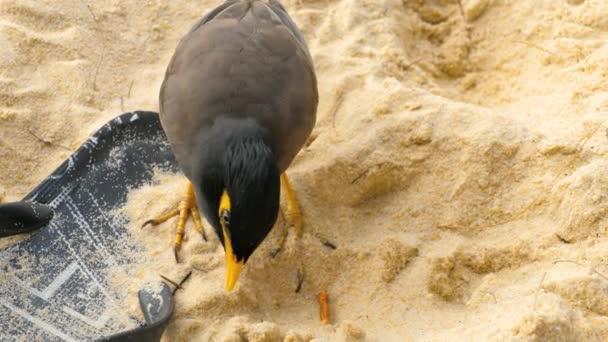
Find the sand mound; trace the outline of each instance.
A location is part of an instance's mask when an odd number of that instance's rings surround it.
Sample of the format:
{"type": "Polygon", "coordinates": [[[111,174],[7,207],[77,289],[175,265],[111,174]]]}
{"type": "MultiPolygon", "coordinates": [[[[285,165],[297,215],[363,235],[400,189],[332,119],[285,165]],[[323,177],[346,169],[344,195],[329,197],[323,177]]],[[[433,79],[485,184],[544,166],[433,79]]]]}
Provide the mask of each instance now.
{"type": "MultiPolygon", "coordinates": [[[[306,233],[301,240],[290,235],[286,250],[273,259],[268,256],[279,236],[282,220],[250,261],[235,292],[223,293],[223,250],[211,233],[207,243],[189,228],[183,251],[186,264],[174,266],[170,250],[173,222],[167,222],[152,232],[138,230],[142,221],[165,210],[180,199],[184,178],[159,171],[157,182],[133,191],[124,212],[131,220],[134,234],[151,252],[130,273],[132,294],[143,280],[162,274],[178,280],[189,267],[196,270],[186,289],[177,293],[177,312],[166,334],[165,340],[343,340],[443,340],[468,338],[487,340],[604,340],[608,338],[606,260],[607,155],[608,85],[608,2],[601,0],[553,1],[453,0],[294,0],[283,1],[308,38],[319,78],[320,100],[317,125],[307,147],[299,154],[289,172],[303,208],[306,233]],[[315,293],[326,288],[331,297],[333,325],[320,325],[315,293]],[[300,293],[294,293],[297,269],[303,270],[304,282],[300,293]],[[327,248],[321,241],[332,241],[338,249],[327,248]]],[[[67,0],[61,2],[10,0],[0,3],[0,200],[17,199],[48,173],[99,125],[122,110],[156,109],[158,89],[167,62],[177,42],[193,20],[217,1],[175,1],[170,3],[126,1],[90,2],[67,0]]],[[[123,273],[117,271],[116,282],[124,281],[123,273]]]]}

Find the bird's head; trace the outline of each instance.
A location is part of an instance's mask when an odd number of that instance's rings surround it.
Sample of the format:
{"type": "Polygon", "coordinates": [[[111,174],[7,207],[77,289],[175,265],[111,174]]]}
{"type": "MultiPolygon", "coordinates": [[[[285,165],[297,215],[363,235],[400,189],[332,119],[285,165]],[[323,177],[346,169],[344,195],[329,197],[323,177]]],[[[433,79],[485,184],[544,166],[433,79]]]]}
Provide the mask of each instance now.
{"type": "Polygon", "coordinates": [[[224,246],[227,270],[225,287],[229,291],[233,289],[238,279],[243,266],[271,230],[276,220],[279,208],[280,190],[280,175],[272,149],[265,142],[261,134],[247,130],[231,129],[224,146],[216,146],[216,158],[207,158],[207,164],[202,167],[200,186],[197,191],[202,197],[201,206],[207,217],[214,227],[216,233],[224,246]]]}

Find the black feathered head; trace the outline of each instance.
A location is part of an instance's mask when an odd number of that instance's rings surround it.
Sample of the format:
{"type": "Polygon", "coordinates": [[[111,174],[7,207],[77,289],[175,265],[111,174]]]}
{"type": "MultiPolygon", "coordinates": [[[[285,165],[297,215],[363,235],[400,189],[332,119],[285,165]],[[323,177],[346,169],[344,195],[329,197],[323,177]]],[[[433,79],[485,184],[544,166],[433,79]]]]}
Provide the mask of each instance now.
{"type": "Polygon", "coordinates": [[[225,249],[227,266],[226,289],[231,290],[236,283],[242,267],[271,230],[276,220],[279,208],[280,190],[280,175],[272,148],[263,131],[254,122],[230,120],[217,123],[213,130],[216,137],[215,141],[208,141],[214,145],[208,148],[200,163],[200,179],[195,183],[201,208],[213,226],[225,249]]]}

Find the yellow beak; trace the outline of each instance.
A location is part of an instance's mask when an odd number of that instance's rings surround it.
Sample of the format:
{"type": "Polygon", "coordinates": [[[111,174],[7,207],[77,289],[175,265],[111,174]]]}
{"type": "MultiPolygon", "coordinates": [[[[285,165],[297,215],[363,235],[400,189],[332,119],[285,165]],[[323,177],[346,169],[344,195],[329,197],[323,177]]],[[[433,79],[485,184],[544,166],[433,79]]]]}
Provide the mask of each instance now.
{"type": "MultiPolygon", "coordinates": [[[[222,231],[223,231],[224,244],[226,259],[226,266],[227,270],[226,275],[225,289],[230,292],[235,286],[245,261],[238,261],[233,248],[229,231],[221,220],[222,231]]],[[[218,215],[221,216],[223,211],[230,211],[230,198],[227,191],[225,189],[220,199],[220,203],[218,215]]]]}
{"type": "Polygon", "coordinates": [[[226,261],[226,276],[225,289],[230,292],[235,286],[241,272],[242,268],[244,264],[244,261],[238,261],[236,256],[233,251],[230,235],[226,228],[222,225],[223,230],[224,234],[224,242],[226,261]]]}
{"type": "Polygon", "coordinates": [[[227,269],[226,276],[225,289],[230,292],[235,286],[238,279],[243,266],[243,261],[237,261],[233,253],[228,253],[228,248],[226,248],[226,265],[227,269]]]}

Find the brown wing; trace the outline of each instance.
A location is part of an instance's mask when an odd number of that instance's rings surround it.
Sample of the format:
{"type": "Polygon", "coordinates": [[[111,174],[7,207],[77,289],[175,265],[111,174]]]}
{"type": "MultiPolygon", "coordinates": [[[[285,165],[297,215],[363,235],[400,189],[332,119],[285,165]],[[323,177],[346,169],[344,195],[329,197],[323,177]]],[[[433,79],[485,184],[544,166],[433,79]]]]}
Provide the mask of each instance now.
{"type": "Polygon", "coordinates": [[[270,131],[275,139],[275,146],[280,170],[284,171],[300,149],[311,132],[315,122],[318,97],[314,68],[307,48],[300,33],[277,2],[249,1],[227,1],[196,24],[179,44],[167,70],[160,94],[161,121],[180,165],[188,177],[192,174],[189,158],[197,142],[206,134],[216,118],[223,116],[246,119],[251,118],[270,131]]]}

